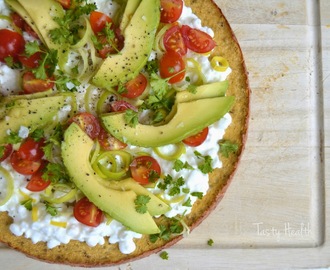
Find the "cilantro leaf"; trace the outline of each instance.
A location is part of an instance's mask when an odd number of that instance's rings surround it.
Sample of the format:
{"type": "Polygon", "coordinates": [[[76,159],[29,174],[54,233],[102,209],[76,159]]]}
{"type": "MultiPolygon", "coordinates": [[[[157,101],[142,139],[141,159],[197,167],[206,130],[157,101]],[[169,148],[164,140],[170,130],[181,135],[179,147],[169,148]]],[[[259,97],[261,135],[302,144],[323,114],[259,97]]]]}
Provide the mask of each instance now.
{"type": "Polygon", "coordinates": [[[183,169],[193,170],[194,169],[187,161],[184,163],[180,160],[175,160],[174,162],[173,169],[178,172],[183,169]]]}
{"type": "Polygon", "coordinates": [[[33,131],[30,135],[34,140],[34,141],[39,142],[44,136],[44,130],[40,129],[37,129],[33,131]]]}
{"type": "Polygon", "coordinates": [[[198,199],[202,199],[203,197],[203,193],[201,192],[192,192],[191,195],[197,197],[198,199]]]}
{"type": "Polygon", "coordinates": [[[220,147],[220,151],[221,155],[227,158],[228,158],[231,153],[236,153],[238,150],[238,144],[232,142],[228,140],[221,140],[219,143],[220,147]]]}
{"type": "Polygon", "coordinates": [[[149,74],[156,74],[158,71],[158,64],[156,59],[154,59],[149,61],[148,61],[145,66],[145,71],[149,74]]]}
{"type": "Polygon", "coordinates": [[[28,57],[36,53],[36,52],[40,52],[41,51],[39,45],[37,41],[32,41],[34,42],[30,42],[26,43],[25,48],[25,53],[28,57]]]}
{"type": "Polygon", "coordinates": [[[67,181],[69,180],[69,176],[68,176],[64,167],[62,164],[52,163],[48,163],[43,173],[42,178],[42,179],[46,181],[50,181],[53,183],[57,183],[61,181],[67,181]]]}
{"type": "Polygon", "coordinates": [[[168,260],[169,258],[168,252],[164,251],[160,253],[160,257],[164,260],[168,260]]]}
{"type": "Polygon", "coordinates": [[[190,197],[189,197],[186,202],[185,202],[181,205],[188,207],[192,207],[191,202],[191,201],[190,197]]]}
{"type": "Polygon", "coordinates": [[[50,214],[51,216],[55,216],[58,215],[58,211],[56,207],[55,207],[50,204],[51,203],[45,202],[46,212],[50,214]]]}
{"type": "Polygon", "coordinates": [[[213,171],[212,164],[212,159],[209,155],[205,156],[202,156],[198,151],[194,151],[194,155],[195,154],[197,158],[202,159],[203,159],[203,162],[199,163],[198,168],[201,172],[205,174],[209,173],[213,171]]]}
{"type": "Polygon", "coordinates": [[[127,109],[125,112],[125,113],[124,117],[125,121],[129,126],[134,127],[138,124],[138,113],[135,111],[131,109],[127,109]]]}
{"type": "Polygon", "coordinates": [[[207,243],[209,246],[213,246],[214,242],[212,239],[209,239],[207,242],[207,243]]]}
{"type": "Polygon", "coordinates": [[[138,195],[135,200],[135,208],[138,213],[143,214],[147,212],[147,204],[150,200],[151,199],[150,196],[142,195],[138,195]]]}
{"type": "Polygon", "coordinates": [[[29,199],[22,201],[20,204],[26,208],[27,210],[31,211],[32,209],[32,200],[30,197],[29,199]]]}
{"type": "Polygon", "coordinates": [[[23,140],[18,134],[18,132],[13,132],[11,131],[9,135],[5,138],[5,142],[11,144],[16,144],[22,142],[23,140]]]}

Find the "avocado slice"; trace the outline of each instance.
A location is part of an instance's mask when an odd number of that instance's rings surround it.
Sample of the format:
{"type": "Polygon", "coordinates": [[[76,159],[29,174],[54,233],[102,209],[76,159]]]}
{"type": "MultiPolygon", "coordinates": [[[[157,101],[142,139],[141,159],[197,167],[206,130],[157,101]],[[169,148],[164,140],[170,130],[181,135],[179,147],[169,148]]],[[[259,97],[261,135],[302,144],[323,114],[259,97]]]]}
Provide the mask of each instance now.
{"type": "Polygon", "coordinates": [[[186,102],[199,99],[208,98],[218,97],[225,96],[226,91],[228,88],[229,84],[227,80],[224,81],[216,82],[208,84],[205,84],[197,87],[195,92],[193,93],[189,91],[186,90],[177,92],[175,102],[177,103],[186,102]]]}
{"type": "Polygon", "coordinates": [[[125,112],[102,114],[101,119],[105,128],[115,137],[120,140],[135,145],[145,147],[157,147],[169,144],[178,143],[187,137],[197,133],[204,128],[217,121],[223,117],[228,112],[232,106],[235,98],[232,96],[207,98],[178,103],[176,106],[176,113],[166,124],[158,126],[146,125],[139,123],[134,127],[127,125],[125,121],[125,112]]]}
{"type": "Polygon", "coordinates": [[[35,0],[31,1],[21,0],[16,0],[22,7],[26,12],[32,20],[29,24],[34,24],[37,29],[38,29],[37,33],[39,37],[41,37],[45,45],[50,49],[58,49],[61,45],[53,43],[49,35],[49,31],[60,26],[52,19],[55,17],[62,17],[64,14],[64,10],[60,3],[54,0],[35,0]]]}
{"type": "Polygon", "coordinates": [[[66,96],[57,95],[59,96],[46,97],[28,100],[29,99],[22,99],[14,100],[13,103],[7,106],[5,104],[5,112],[2,113],[2,117],[0,121],[0,144],[4,142],[7,135],[7,130],[11,130],[13,132],[18,132],[21,126],[25,126],[29,128],[30,132],[34,131],[36,128],[44,126],[48,123],[53,121],[53,119],[61,108],[66,104],[66,96]]]}
{"type": "Polygon", "coordinates": [[[141,0],[128,0],[126,4],[124,12],[122,16],[121,21],[119,28],[120,28],[121,32],[124,32],[132,17],[138,7],[141,2],[141,0]]]}
{"type": "Polygon", "coordinates": [[[147,205],[148,209],[148,211],[152,216],[156,216],[164,214],[172,208],[169,206],[164,202],[139,184],[133,179],[132,178],[128,178],[120,181],[104,181],[104,184],[108,187],[112,189],[119,190],[130,190],[134,191],[137,195],[145,195],[150,197],[150,200],[147,205]]]}
{"type": "Polygon", "coordinates": [[[114,55],[110,55],[105,59],[92,79],[92,83],[96,86],[109,89],[114,86],[118,85],[120,82],[124,83],[136,77],[137,75],[145,65],[151,52],[156,31],[159,24],[160,16],[160,0],[142,0],[124,31],[125,43],[124,47],[120,53],[114,55]]]}
{"type": "Polygon", "coordinates": [[[63,161],[74,183],[84,194],[89,200],[95,204],[98,208],[107,213],[113,218],[121,223],[133,231],[143,234],[153,234],[161,232],[149,212],[142,214],[137,212],[135,208],[135,200],[137,195],[133,190],[117,189],[113,189],[106,186],[105,180],[99,177],[92,169],[89,159],[90,153],[94,146],[93,140],[81,130],[77,124],[72,123],[64,133],[64,140],[62,143],[62,155],[63,161]]]}

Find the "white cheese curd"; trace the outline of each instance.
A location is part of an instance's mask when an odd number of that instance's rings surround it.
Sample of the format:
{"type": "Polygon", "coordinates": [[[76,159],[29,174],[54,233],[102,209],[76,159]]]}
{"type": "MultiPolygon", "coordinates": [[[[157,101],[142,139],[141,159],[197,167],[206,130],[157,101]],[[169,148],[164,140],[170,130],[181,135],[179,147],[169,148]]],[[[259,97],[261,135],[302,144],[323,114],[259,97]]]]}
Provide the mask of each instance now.
{"type": "Polygon", "coordinates": [[[5,64],[4,64],[0,62],[0,95],[8,96],[9,95],[18,94],[21,90],[21,76],[20,71],[16,69],[12,69],[5,64]]]}
{"type": "MultiPolygon", "coordinates": [[[[59,214],[53,217],[47,211],[41,197],[43,192],[32,192],[26,189],[29,178],[18,173],[13,170],[8,160],[2,162],[1,166],[10,172],[15,181],[14,194],[6,204],[0,207],[0,211],[6,211],[13,219],[10,229],[14,235],[30,238],[33,243],[42,241],[47,243],[47,247],[51,249],[61,244],[66,244],[72,240],[85,242],[91,247],[104,244],[107,236],[110,244],[118,244],[120,251],[124,254],[132,253],[136,248],[134,240],[142,237],[142,235],[129,230],[115,219],[108,224],[106,219],[97,227],[90,227],[82,224],[73,217],[73,206],[64,204],[56,204],[59,214]],[[33,206],[37,209],[37,213],[34,217],[30,211],[20,203],[27,200],[33,200],[33,206]]],[[[199,198],[191,194],[195,192],[205,195],[209,187],[208,182],[208,174],[204,174],[197,168],[201,160],[195,155],[194,151],[198,151],[202,156],[212,156],[212,167],[222,167],[221,161],[218,156],[219,148],[218,142],[223,136],[231,121],[230,115],[226,114],[222,119],[209,127],[209,134],[205,142],[200,146],[194,148],[186,146],[186,152],[179,157],[180,161],[189,163],[194,169],[183,169],[177,172],[173,168],[174,162],[162,159],[150,148],[144,148],[129,146],[129,152],[136,153],[142,151],[148,153],[158,161],[164,175],[169,175],[176,180],[182,177],[185,181],[180,188],[180,192],[172,196],[168,195],[172,186],[167,187],[165,191],[158,187],[158,183],[162,183],[162,178],[157,182],[155,188],[148,188],[152,192],[170,203],[171,209],[165,216],[173,217],[190,213],[191,209],[187,202],[192,205],[199,198]]],[[[0,63],[0,94],[5,96],[18,93],[21,89],[21,75],[19,70],[10,69],[7,65],[0,63]]],[[[207,83],[226,79],[231,71],[229,67],[225,72],[214,71],[210,64],[208,57],[189,51],[187,57],[192,57],[198,61],[207,83]]],[[[193,14],[191,8],[185,6],[179,22],[206,32],[210,35],[214,36],[212,29],[202,26],[201,20],[193,14]]],[[[119,5],[113,1],[95,0],[88,3],[96,3],[98,10],[107,14],[111,17],[115,16],[119,5]]],[[[78,88],[77,99],[78,111],[86,111],[85,98],[86,91],[90,90],[90,84],[82,83],[78,88]]],[[[71,105],[66,105],[59,112],[55,118],[63,121],[73,109],[71,105]]],[[[66,67],[69,69],[79,64],[79,58],[72,52],[66,67]]],[[[93,105],[99,97],[100,93],[99,89],[94,87],[90,92],[90,100],[93,105]]],[[[0,13],[8,16],[10,12],[3,0],[0,0],[0,13]]],[[[163,146],[161,151],[169,154],[176,150],[173,145],[163,146]]],[[[0,190],[6,190],[7,181],[0,177],[0,190]]],[[[29,134],[22,126],[19,135],[24,138],[29,134]]],[[[156,52],[151,53],[150,60],[157,57],[156,52]]],[[[6,28],[3,23],[1,19],[0,28],[6,28]]],[[[89,107],[93,112],[96,107],[89,107]]],[[[5,194],[0,194],[1,199],[5,194]]]]}

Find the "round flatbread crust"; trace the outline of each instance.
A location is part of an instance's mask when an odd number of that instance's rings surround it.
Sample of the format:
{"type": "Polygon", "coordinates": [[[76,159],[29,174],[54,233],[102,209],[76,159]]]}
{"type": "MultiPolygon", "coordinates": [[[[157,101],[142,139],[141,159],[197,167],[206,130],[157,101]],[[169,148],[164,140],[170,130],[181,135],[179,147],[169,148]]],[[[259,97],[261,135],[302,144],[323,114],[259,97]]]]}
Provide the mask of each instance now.
{"type": "MultiPolygon", "coordinates": [[[[216,169],[209,177],[210,188],[206,196],[201,200],[194,204],[191,214],[184,219],[191,229],[195,228],[216,206],[223,196],[226,189],[232,178],[240,158],[246,138],[248,118],[249,116],[249,96],[250,92],[248,84],[248,79],[243,57],[238,43],[226,19],[216,4],[210,0],[186,0],[185,3],[192,8],[194,13],[202,20],[202,24],[213,29],[215,33],[215,39],[219,47],[215,50],[214,55],[221,55],[227,59],[233,71],[229,77],[230,86],[226,94],[235,96],[235,104],[231,111],[232,123],[226,131],[225,138],[237,143],[239,146],[239,150],[228,158],[222,158],[223,165],[223,169],[216,169]]],[[[52,249],[48,249],[46,244],[42,242],[34,244],[28,239],[23,236],[19,237],[15,236],[10,232],[9,227],[11,223],[11,218],[4,212],[0,214],[0,241],[30,257],[52,263],[65,264],[90,267],[95,266],[109,266],[124,263],[144,257],[159,251],[174,244],[182,238],[181,236],[173,238],[168,241],[158,241],[154,244],[149,241],[149,237],[145,236],[140,239],[135,240],[137,247],[135,251],[128,255],[122,254],[119,250],[117,244],[110,244],[98,245],[95,247],[89,247],[86,243],[82,243],[78,241],[71,241],[65,245],[61,245],[52,249]]]]}

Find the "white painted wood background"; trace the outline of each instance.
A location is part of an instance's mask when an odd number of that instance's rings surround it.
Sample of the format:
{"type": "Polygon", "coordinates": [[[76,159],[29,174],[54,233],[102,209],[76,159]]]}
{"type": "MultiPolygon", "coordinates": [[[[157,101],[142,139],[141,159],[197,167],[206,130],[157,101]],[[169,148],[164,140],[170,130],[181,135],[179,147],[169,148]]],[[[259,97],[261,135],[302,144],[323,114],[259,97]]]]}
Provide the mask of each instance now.
{"type": "MultiPolygon", "coordinates": [[[[168,250],[170,260],[164,261],[156,254],[142,260],[107,269],[271,269],[324,268],[330,266],[329,218],[330,144],[330,0],[215,0],[229,21],[240,43],[246,60],[251,88],[251,115],[248,140],[244,154],[236,175],[224,198],[216,209],[190,236],[168,250]],[[214,241],[214,246],[208,247],[207,242],[211,237],[214,241]]],[[[0,269],[51,270],[72,268],[58,265],[50,265],[33,260],[1,246],[0,251],[0,269]]]]}

